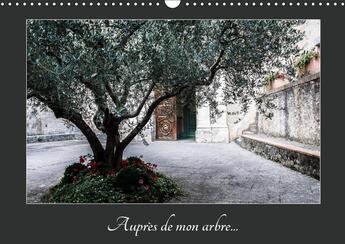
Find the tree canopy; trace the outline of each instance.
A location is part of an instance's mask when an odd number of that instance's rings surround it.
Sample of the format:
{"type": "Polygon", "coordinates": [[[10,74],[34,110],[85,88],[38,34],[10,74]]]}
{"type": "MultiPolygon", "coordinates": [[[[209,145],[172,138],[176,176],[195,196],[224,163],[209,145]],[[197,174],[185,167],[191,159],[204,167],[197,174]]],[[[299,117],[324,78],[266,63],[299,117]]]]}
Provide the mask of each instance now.
{"type": "Polygon", "coordinates": [[[274,69],[283,70],[287,68],[287,60],[298,51],[296,44],[303,35],[296,27],[302,21],[294,20],[122,20],[29,20],[27,24],[27,78],[28,98],[34,97],[36,102],[50,108],[57,118],[62,118],[76,125],[87,138],[98,161],[113,163],[115,159],[114,149],[121,151],[144,128],[158,104],[165,100],[178,95],[186,97],[196,90],[198,105],[207,101],[216,112],[218,102],[215,98],[220,75],[226,80],[222,88],[224,102],[230,103],[239,98],[245,109],[251,97],[255,97],[256,89],[264,84],[263,76],[274,69]],[[138,118],[127,136],[120,136],[119,127],[134,118],[138,118]],[[104,150],[93,129],[93,125],[100,131],[107,135],[107,144],[104,150]],[[159,91],[159,96],[153,96],[153,91],[159,91]]]}

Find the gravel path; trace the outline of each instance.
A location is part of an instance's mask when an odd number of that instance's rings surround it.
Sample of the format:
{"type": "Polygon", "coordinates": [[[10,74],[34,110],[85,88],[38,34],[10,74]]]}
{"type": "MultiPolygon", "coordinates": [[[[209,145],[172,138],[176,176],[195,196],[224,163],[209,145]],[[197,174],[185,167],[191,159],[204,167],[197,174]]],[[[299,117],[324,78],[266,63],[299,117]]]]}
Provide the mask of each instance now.
{"type": "MultiPolygon", "coordinates": [[[[320,203],[320,182],[310,177],[284,167],[279,164],[263,158],[253,153],[241,148],[236,143],[224,144],[213,144],[195,143],[190,141],[162,142],[157,141],[146,146],[141,143],[132,143],[125,151],[125,156],[137,156],[142,155],[146,161],[157,163],[159,171],[165,173],[176,180],[186,193],[181,199],[172,201],[178,203],[320,203]]],[[[58,142],[27,144],[27,203],[33,203],[40,202],[40,198],[47,190],[51,186],[57,183],[62,175],[65,167],[78,159],[79,155],[90,153],[89,145],[84,141],[62,141],[58,142]]]]}

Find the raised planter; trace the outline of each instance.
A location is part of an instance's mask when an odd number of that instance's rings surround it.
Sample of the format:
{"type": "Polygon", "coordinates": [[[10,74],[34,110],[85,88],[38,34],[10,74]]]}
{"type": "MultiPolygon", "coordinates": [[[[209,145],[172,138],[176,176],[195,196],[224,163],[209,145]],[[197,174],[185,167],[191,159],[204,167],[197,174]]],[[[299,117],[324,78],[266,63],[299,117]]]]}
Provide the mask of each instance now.
{"type": "Polygon", "coordinates": [[[320,72],[320,55],[318,51],[310,51],[308,52],[304,52],[295,63],[296,69],[297,69],[296,72],[297,77],[301,77],[303,76],[315,74],[320,72]]]}
{"type": "Polygon", "coordinates": [[[267,85],[267,90],[269,91],[274,90],[285,85],[289,83],[288,79],[286,79],[285,75],[283,73],[279,72],[278,71],[275,75],[275,79],[270,81],[269,82],[268,87],[267,85]]]}
{"type": "Polygon", "coordinates": [[[236,142],[243,148],[253,152],[268,159],[279,163],[286,167],[293,169],[302,173],[310,176],[316,179],[320,179],[320,152],[312,150],[297,146],[293,146],[286,143],[280,143],[273,140],[269,140],[261,138],[255,135],[242,135],[236,142]]]}

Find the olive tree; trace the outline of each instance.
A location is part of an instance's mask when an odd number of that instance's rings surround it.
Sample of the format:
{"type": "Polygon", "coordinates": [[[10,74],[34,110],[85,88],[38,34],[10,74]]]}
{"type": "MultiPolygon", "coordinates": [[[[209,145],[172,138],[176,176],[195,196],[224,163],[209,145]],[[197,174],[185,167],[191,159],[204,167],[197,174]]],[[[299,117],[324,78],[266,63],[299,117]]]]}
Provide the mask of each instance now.
{"type": "Polygon", "coordinates": [[[226,82],[222,89],[224,93],[224,102],[228,103],[238,99],[242,102],[244,111],[251,97],[255,97],[255,92],[263,83],[263,75],[276,68],[285,69],[289,58],[298,51],[296,45],[303,34],[295,27],[302,21],[292,20],[151,20],[146,21],[122,20],[28,20],[27,25],[27,98],[32,100],[38,106],[45,106],[51,109],[57,118],[61,118],[75,125],[87,138],[97,163],[119,169],[124,149],[143,129],[150,119],[156,107],[165,100],[176,96],[187,97],[197,89],[197,101],[199,105],[208,101],[213,110],[217,111],[217,102],[214,98],[219,76],[225,77],[226,82]],[[120,126],[129,121],[133,125],[125,135],[121,134],[120,126]],[[106,135],[106,143],[105,148],[97,136],[100,132],[106,135]]]}

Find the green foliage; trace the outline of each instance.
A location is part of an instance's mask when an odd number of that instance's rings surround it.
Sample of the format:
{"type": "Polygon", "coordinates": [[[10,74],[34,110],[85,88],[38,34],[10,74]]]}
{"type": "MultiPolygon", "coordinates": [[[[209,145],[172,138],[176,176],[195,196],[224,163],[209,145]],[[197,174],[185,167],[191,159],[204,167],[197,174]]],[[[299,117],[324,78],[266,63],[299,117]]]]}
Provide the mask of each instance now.
{"type": "Polygon", "coordinates": [[[151,195],[156,196],[155,199],[156,202],[164,202],[166,198],[167,199],[171,199],[175,197],[176,196],[180,196],[183,194],[181,190],[175,182],[171,179],[160,173],[157,173],[157,179],[151,188],[151,195]]]}
{"type": "Polygon", "coordinates": [[[131,156],[126,159],[129,164],[135,164],[137,162],[142,162],[142,159],[139,157],[133,156],[131,156]]]}
{"type": "Polygon", "coordinates": [[[66,168],[62,180],[65,183],[70,183],[76,180],[79,174],[86,170],[87,168],[88,167],[80,163],[74,163],[66,168]]]}
{"type": "Polygon", "coordinates": [[[113,181],[112,177],[99,175],[81,175],[78,180],[72,183],[66,183],[62,181],[57,185],[50,189],[48,200],[49,202],[62,203],[101,203],[120,202],[124,202],[126,196],[120,192],[115,189],[113,185],[113,181]]]}
{"type": "Polygon", "coordinates": [[[116,177],[116,186],[117,186],[127,193],[136,191],[145,184],[145,185],[149,185],[152,183],[150,177],[147,173],[148,172],[134,165],[130,165],[120,170],[116,177]],[[140,184],[141,180],[143,183],[140,184]]]}
{"type": "MultiPolygon", "coordinates": [[[[145,95],[151,84],[163,94],[181,89],[194,91],[197,86],[197,105],[208,101],[213,112],[211,114],[216,116],[218,102],[215,98],[217,88],[220,84],[217,80],[221,73],[227,80],[224,89],[224,100],[229,103],[238,100],[245,104],[249,103],[263,75],[274,68],[284,69],[287,59],[298,52],[296,45],[303,35],[295,27],[303,21],[295,20],[143,20],[138,21],[128,20],[28,20],[27,43],[28,91],[41,102],[52,109],[57,116],[70,120],[70,114],[78,113],[89,123],[93,123],[102,131],[106,114],[109,112],[117,118],[124,118],[123,123],[127,122],[125,116],[136,110],[139,104],[144,101],[145,104],[140,114],[145,115],[151,100],[145,101],[145,95]]],[[[243,109],[249,106],[244,105],[243,109]]]]}
{"type": "Polygon", "coordinates": [[[116,186],[122,190],[127,193],[149,188],[157,179],[157,175],[154,170],[156,165],[150,163],[146,163],[137,157],[129,157],[125,160],[123,160],[121,166],[122,166],[121,170],[117,173],[115,183],[116,181],[116,186]]]}
{"type": "Polygon", "coordinates": [[[180,196],[182,192],[175,182],[171,179],[162,174],[155,172],[150,164],[144,163],[140,158],[132,157],[127,159],[121,170],[116,174],[111,174],[103,175],[79,163],[74,164],[66,168],[64,176],[58,184],[50,189],[49,193],[47,198],[48,202],[65,203],[110,203],[133,202],[164,202],[176,197],[180,196]]]}
{"type": "Polygon", "coordinates": [[[319,53],[314,51],[303,51],[298,57],[295,62],[294,66],[297,68],[298,68],[303,72],[308,64],[309,64],[311,60],[315,58],[315,59],[319,58],[319,53]]]}
{"type": "MultiPolygon", "coordinates": [[[[260,87],[265,85],[262,77],[271,70],[280,70],[284,72],[288,65],[287,60],[299,51],[296,45],[303,35],[296,27],[304,21],[297,20],[27,20],[27,85],[28,97],[33,97],[32,101],[37,107],[46,106],[52,110],[57,118],[62,118],[78,127],[87,138],[91,146],[96,161],[101,162],[113,159],[115,147],[123,149],[139,134],[144,130],[157,106],[165,100],[178,95],[180,101],[190,101],[191,94],[196,94],[195,102],[198,107],[207,102],[210,107],[210,113],[212,120],[220,116],[219,103],[231,104],[240,102],[242,115],[247,112],[250,104],[254,101],[259,103],[260,87]],[[97,137],[94,128],[107,135],[108,146],[113,148],[104,149],[97,137]],[[223,97],[223,102],[216,98],[223,97]],[[127,136],[122,137],[121,132],[127,136]]],[[[106,162],[110,165],[115,162],[106,162]]]]}
{"type": "Polygon", "coordinates": [[[277,77],[277,75],[275,73],[271,72],[267,74],[264,78],[265,81],[267,85],[270,85],[277,77]]]}

